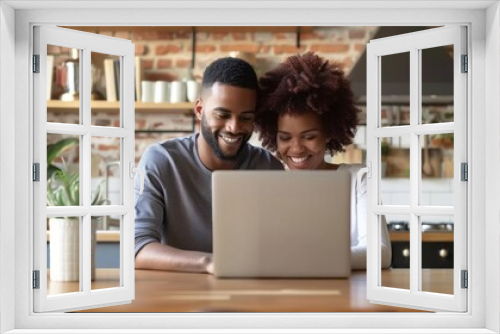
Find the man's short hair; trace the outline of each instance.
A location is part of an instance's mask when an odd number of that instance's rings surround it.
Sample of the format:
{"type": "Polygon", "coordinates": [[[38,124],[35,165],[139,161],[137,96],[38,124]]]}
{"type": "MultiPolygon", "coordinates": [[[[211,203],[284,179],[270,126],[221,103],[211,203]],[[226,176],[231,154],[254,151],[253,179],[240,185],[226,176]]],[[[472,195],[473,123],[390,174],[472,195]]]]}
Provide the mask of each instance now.
{"type": "Polygon", "coordinates": [[[257,91],[259,86],[257,76],[255,71],[251,65],[242,59],[230,57],[223,58],[220,58],[216,60],[207,67],[203,75],[202,88],[205,89],[212,87],[213,84],[218,82],[220,83],[238,87],[251,89],[257,91]]]}

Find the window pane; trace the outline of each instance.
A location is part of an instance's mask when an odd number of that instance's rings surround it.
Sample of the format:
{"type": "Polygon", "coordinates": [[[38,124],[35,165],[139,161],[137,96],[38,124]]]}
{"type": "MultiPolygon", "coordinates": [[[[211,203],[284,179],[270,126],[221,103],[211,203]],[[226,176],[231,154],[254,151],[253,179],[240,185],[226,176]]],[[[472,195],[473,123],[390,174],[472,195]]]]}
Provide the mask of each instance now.
{"type": "Polygon", "coordinates": [[[91,159],[92,195],[92,205],[122,205],[120,165],[120,153],[121,139],[114,137],[101,137],[93,136],[91,139],[91,159]]]}
{"type": "Polygon", "coordinates": [[[97,228],[99,224],[104,225],[109,231],[93,231],[94,240],[92,245],[93,255],[93,259],[95,256],[95,264],[92,268],[92,275],[93,279],[91,287],[93,290],[117,287],[121,286],[120,278],[121,258],[121,216],[111,217],[113,216],[94,216],[92,219],[93,228],[97,228]]]}
{"type": "Polygon", "coordinates": [[[381,95],[380,99],[381,103],[380,127],[393,126],[408,123],[409,119],[405,119],[403,112],[407,115],[409,111],[410,81],[410,52],[381,56],[381,95]]]}
{"type": "Polygon", "coordinates": [[[76,206],[80,205],[80,171],[79,167],[80,163],[79,146],[80,141],[79,136],[71,135],[49,134],[47,136],[47,206],[76,206]]]}
{"type": "Polygon", "coordinates": [[[52,45],[47,45],[47,52],[47,122],[75,124],[80,124],[79,106],[80,76],[80,50],[52,45]]]}
{"type": "Polygon", "coordinates": [[[422,111],[421,120],[422,124],[449,122],[454,122],[454,111],[453,107],[454,101],[453,97],[454,91],[453,49],[453,45],[444,46],[426,49],[421,49],[422,83],[421,91],[422,95],[422,111]]]}
{"type": "Polygon", "coordinates": [[[80,288],[80,238],[81,228],[80,217],[59,217],[59,218],[49,218],[48,256],[47,254],[47,294],[51,295],[81,291],[80,288]]]}
{"type": "Polygon", "coordinates": [[[428,135],[420,136],[422,148],[422,159],[421,176],[422,180],[421,187],[421,205],[434,206],[454,206],[454,190],[453,185],[454,169],[453,165],[454,161],[454,151],[453,144],[454,136],[452,132],[448,134],[428,135]]]}
{"type": "Polygon", "coordinates": [[[453,294],[453,275],[446,275],[451,270],[453,270],[454,256],[453,246],[454,240],[454,223],[453,217],[443,216],[422,216],[421,221],[422,259],[421,263],[422,269],[422,291],[450,294],[453,294]]]}
{"type": "Polygon", "coordinates": [[[410,255],[409,232],[408,228],[409,220],[409,215],[386,215],[387,223],[391,241],[392,251],[392,261],[390,269],[381,269],[381,286],[385,287],[389,287],[409,290],[410,286],[409,274],[410,260],[410,255]]]}
{"type": "Polygon", "coordinates": [[[410,167],[409,144],[409,135],[397,137],[384,137],[379,139],[381,156],[381,182],[382,204],[389,205],[410,205],[410,167]]]}
{"type": "Polygon", "coordinates": [[[121,88],[120,79],[120,57],[95,52],[91,52],[91,109],[92,113],[91,118],[91,125],[114,127],[120,127],[120,109],[119,105],[121,88]]]}

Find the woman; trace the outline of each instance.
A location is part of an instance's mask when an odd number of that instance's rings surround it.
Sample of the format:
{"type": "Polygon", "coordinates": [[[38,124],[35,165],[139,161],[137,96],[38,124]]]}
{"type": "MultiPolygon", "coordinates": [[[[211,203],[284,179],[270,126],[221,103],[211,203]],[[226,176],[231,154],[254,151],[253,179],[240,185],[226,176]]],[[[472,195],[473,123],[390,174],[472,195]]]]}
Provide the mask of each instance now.
{"type": "MultiPolygon", "coordinates": [[[[366,175],[361,179],[361,183],[357,185],[356,174],[364,166],[359,164],[334,164],[326,162],[324,158],[326,153],[333,155],[344,150],[345,146],[351,144],[356,131],[358,109],[356,108],[350,85],[339,65],[331,63],[310,52],[303,55],[292,56],[272,70],[268,71],[260,80],[262,95],[256,119],[256,124],[263,146],[275,153],[289,169],[348,170],[351,174],[351,264],[353,269],[366,269],[367,222],[366,175]]],[[[382,268],[390,267],[391,257],[391,248],[385,219],[382,215],[381,248],[382,268]]]]}

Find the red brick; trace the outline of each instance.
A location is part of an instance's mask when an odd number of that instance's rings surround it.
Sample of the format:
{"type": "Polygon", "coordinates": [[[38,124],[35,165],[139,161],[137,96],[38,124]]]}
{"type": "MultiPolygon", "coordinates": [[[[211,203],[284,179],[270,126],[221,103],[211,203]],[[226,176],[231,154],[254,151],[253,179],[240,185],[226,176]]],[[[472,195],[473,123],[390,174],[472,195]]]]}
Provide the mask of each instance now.
{"type": "Polygon", "coordinates": [[[247,35],[244,33],[232,33],[232,36],[233,40],[238,41],[246,40],[247,39],[247,35]]]}
{"type": "Polygon", "coordinates": [[[260,48],[260,53],[269,53],[270,49],[270,46],[268,45],[262,45],[260,48]]]}
{"type": "Polygon", "coordinates": [[[342,64],[344,68],[350,68],[353,63],[352,59],[349,57],[345,57],[347,58],[344,58],[341,64],[342,64]]]}
{"type": "Polygon", "coordinates": [[[174,39],[192,39],[192,32],[190,31],[183,31],[181,32],[176,32],[174,36],[174,39]]]}
{"type": "Polygon", "coordinates": [[[101,35],[113,37],[113,32],[111,31],[99,31],[100,36],[101,35]]]}
{"type": "Polygon", "coordinates": [[[170,53],[177,53],[181,51],[181,47],[178,45],[171,44],[169,45],[160,45],[156,47],[156,55],[164,55],[170,53]]]}
{"type": "MultiPolygon", "coordinates": [[[[198,44],[200,45],[196,45],[196,52],[202,53],[206,53],[215,52],[216,50],[216,46],[212,44],[198,44]]],[[[186,48],[186,51],[191,52],[192,50],[192,46],[190,46],[186,48]]]]}
{"type": "Polygon", "coordinates": [[[121,123],[120,125],[120,120],[114,120],[113,123],[113,127],[120,127],[121,123]]]}
{"type": "Polygon", "coordinates": [[[109,151],[114,150],[112,151],[117,151],[119,150],[119,146],[115,145],[111,145],[99,144],[98,147],[98,151],[109,151]]]}
{"type": "Polygon", "coordinates": [[[153,60],[151,59],[142,59],[141,64],[143,69],[145,70],[149,70],[153,68],[153,60]]]}
{"type": "Polygon", "coordinates": [[[353,30],[349,30],[349,39],[364,39],[366,36],[366,31],[363,29],[351,29],[353,30]]]}
{"type": "Polygon", "coordinates": [[[176,59],[175,62],[175,67],[180,68],[189,68],[191,65],[191,59],[176,59]]]}
{"type": "Polygon", "coordinates": [[[260,47],[259,45],[251,44],[235,44],[233,45],[221,45],[220,47],[220,51],[223,52],[239,51],[244,52],[251,52],[255,53],[259,52],[260,47]]]}
{"type": "Polygon", "coordinates": [[[160,73],[156,72],[152,72],[150,73],[145,73],[145,80],[154,81],[173,81],[178,80],[178,76],[174,74],[166,72],[160,73]]]}
{"type": "Polygon", "coordinates": [[[114,37],[130,40],[131,39],[130,32],[128,31],[117,31],[114,33],[114,37]]]}
{"type": "Polygon", "coordinates": [[[337,53],[340,53],[349,51],[349,45],[347,44],[313,44],[315,45],[311,45],[310,50],[314,52],[337,53]]]}
{"type": "Polygon", "coordinates": [[[227,33],[212,33],[212,39],[220,41],[221,40],[225,39],[228,35],[227,33]]]}
{"type": "Polygon", "coordinates": [[[323,39],[322,36],[315,32],[310,32],[312,33],[300,33],[300,40],[306,40],[319,39],[323,39]]]}
{"type": "Polygon", "coordinates": [[[364,51],[366,47],[366,45],[364,44],[355,44],[354,47],[355,51],[360,52],[364,51]]]}
{"type": "Polygon", "coordinates": [[[135,55],[138,56],[143,56],[147,54],[148,50],[148,46],[139,44],[135,44],[135,55]]]}
{"type": "Polygon", "coordinates": [[[157,31],[142,31],[138,32],[134,32],[131,37],[132,40],[157,40],[159,39],[159,35],[157,31]]]}
{"type": "Polygon", "coordinates": [[[285,33],[274,33],[274,38],[277,40],[281,40],[288,39],[288,35],[285,33]]]}
{"type": "Polygon", "coordinates": [[[172,60],[170,59],[158,59],[157,62],[156,68],[160,69],[171,68],[172,66],[172,60]]]}
{"type": "Polygon", "coordinates": [[[176,37],[174,37],[174,33],[172,32],[163,31],[159,31],[158,34],[158,39],[161,40],[172,40],[176,37]]]}
{"type": "Polygon", "coordinates": [[[141,129],[139,130],[146,129],[146,120],[144,119],[137,120],[136,118],[135,123],[135,129],[141,129]]]}
{"type": "Polygon", "coordinates": [[[274,52],[275,54],[292,53],[296,53],[302,51],[300,50],[305,50],[305,47],[303,46],[299,48],[296,47],[296,45],[275,45],[274,48],[274,52]]]}

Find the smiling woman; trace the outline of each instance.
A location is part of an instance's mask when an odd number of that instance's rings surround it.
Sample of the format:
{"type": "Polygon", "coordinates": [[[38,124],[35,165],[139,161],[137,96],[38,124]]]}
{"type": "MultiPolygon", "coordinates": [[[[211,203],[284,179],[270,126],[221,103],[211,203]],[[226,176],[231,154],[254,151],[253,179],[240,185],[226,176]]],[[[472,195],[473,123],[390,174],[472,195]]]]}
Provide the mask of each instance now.
{"type": "MultiPolygon", "coordinates": [[[[356,175],[363,165],[332,164],[325,161],[325,153],[333,155],[344,150],[345,145],[351,144],[356,130],[358,109],[354,103],[354,96],[349,83],[339,65],[328,61],[313,53],[292,56],[272,70],[266,73],[260,80],[262,91],[261,104],[257,114],[256,125],[265,147],[276,152],[290,170],[348,170],[351,174],[351,265],[353,269],[366,269],[367,235],[367,195],[366,176],[357,181],[356,175]]],[[[381,215],[381,252],[382,256],[381,267],[386,269],[391,263],[391,247],[385,217],[381,215]]]]}

